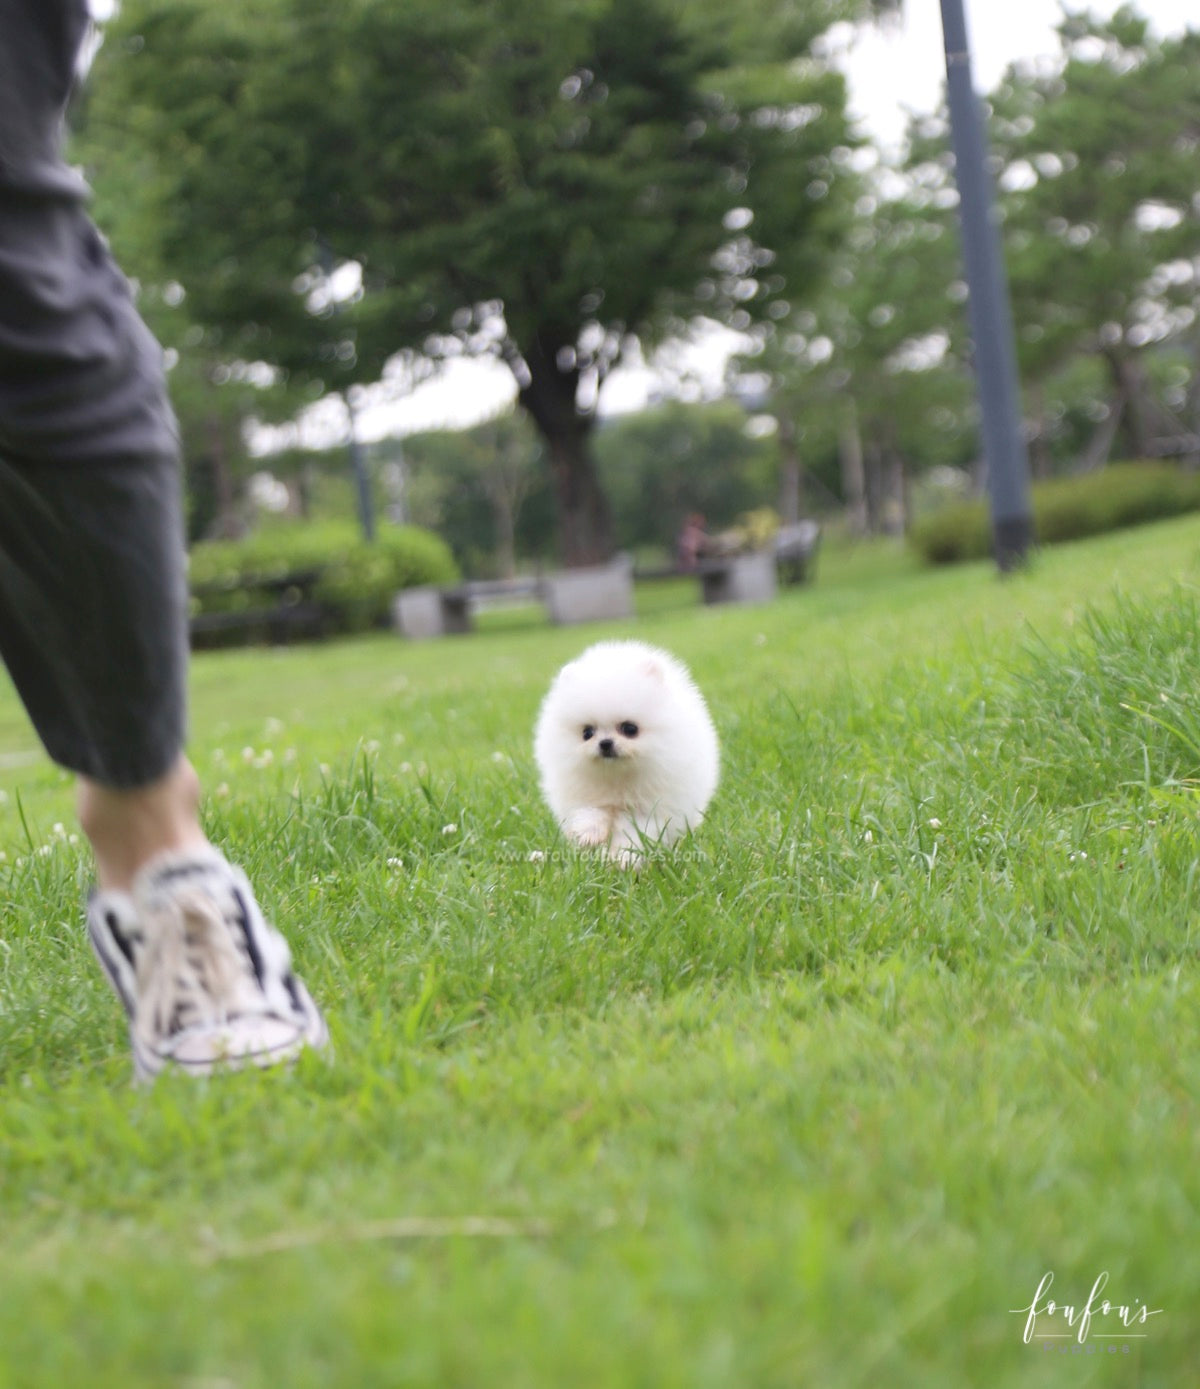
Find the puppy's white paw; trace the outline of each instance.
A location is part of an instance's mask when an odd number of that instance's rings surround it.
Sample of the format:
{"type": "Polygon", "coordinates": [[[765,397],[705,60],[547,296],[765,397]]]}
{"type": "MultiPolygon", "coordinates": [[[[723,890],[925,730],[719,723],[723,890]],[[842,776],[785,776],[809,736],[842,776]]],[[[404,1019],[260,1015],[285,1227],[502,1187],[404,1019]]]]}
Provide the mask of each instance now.
{"type": "Polygon", "coordinates": [[[636,867],[644,861],[646,848],[653,843],[653,836],[646,834],[644,827],[639,825],[632,815],[622,814],[616,817],[609,840],[607,852],[609,859],[626,869],[636,867]]]}
{"type": "Polygon", "coordinates": [[[641,849],[625,845],[618,847],[610,846],[607,853],[608,859],[624,870],[636,869],[644,863],[645,855],[641,849]]]}
{"type": "Polygon", "coordinates": [[[563,831],[567,837],[583,847],[596,847],[607,843],[612,829],[612,818],[610,813],[595,807],[582,807],[571,812],[563,823],[563,831]]]}

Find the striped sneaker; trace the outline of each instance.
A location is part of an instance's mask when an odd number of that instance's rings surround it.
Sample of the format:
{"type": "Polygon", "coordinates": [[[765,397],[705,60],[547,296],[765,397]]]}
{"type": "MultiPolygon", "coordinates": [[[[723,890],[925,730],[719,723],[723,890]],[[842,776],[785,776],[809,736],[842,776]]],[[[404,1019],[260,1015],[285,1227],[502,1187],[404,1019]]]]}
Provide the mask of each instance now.
{"type": "Polygon", "coordinates": [[[88,927],[93,949],[128,1016],[137,1079],[152,1080],[167,1065],[198,1076],[250,1066],[265,1067],[293,1060],[306,1047],[319,1048],[329,1040],[325,1022],[303,983],[292,973],[289,948],[281,934],[265,921],[245,875],[212,849],[158,856],[139,873],[130,894],[94,891],[88,903],[88,927]]]}

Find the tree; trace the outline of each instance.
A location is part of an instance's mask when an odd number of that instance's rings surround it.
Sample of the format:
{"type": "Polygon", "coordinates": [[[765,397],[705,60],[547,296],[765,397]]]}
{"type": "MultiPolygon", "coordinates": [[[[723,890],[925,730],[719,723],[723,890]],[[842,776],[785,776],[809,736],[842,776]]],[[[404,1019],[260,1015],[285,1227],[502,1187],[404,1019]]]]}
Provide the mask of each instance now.
{"type": "Polygon", "coordinates": [[[1173,437],[1187,432],[1152,385],[1148,354],[1181,335],[1194,334],[1200,299],[1200,207],[1195,198],[1197,156],[1200,151],[1200,31],[1158,41],[1134,10],[1126,6],[1105,22],[1087,14],[1068,16],[1059,27],[1063,62],[1058,73],[1014,66],[992,98],[994,143],[1003,163],[1004,210],[1021,362],[1026,382],[1038,386],[1081,353],[1099,358],[1109,378],[1110,407],[1099,427],[1091,458],[1103,463],[1119,423],[1132,457],[1146,457],[1162,451],[1173,437]]]}
{"type": "Polygon", "coordinates": [[[731,526],[741,513],[772,504],[772,481],[778,469],[776,440],[750,435],[746,412],[734,401],[726,400],[705,404],[666,403],[656,408],[606,422],[596,436],[596,450],[599,467],[612,500],[616,533],[623,548],[652,547],[672,552],[679,527],[688,513],[700,512],[713,530],[731,526]]]}
{"type": "MultiPolygon", "coordinates": [[[[438,431],[409,437],[401,445],[407,478],[406,494],[413,521],[437,532],[449,543],[465,573],[510,578],[516,573],[518,554],[540,554],[545,548],[538,521],[540,494],[545,488],[545,471],[540,467],[542,446],[527,417],[511,413],[462,432],[438,431]],[[534,516],[526,514],[531,502],[534,516]]],[[[390,450],[385,444],[377,452],[385,467],[390,450]]]]}
{"type": "Polygon", "coordinates": [[[863,186],[855,218],[831,262],[828,276],[810,304],[756,329],[756,350],[734,362],[735,381],[757,384],[779,425],[781,459],[781,514],[785,520],[798,519],[806,458],[841,457],[841,491],[855,531],[903,528],[911,470],[963,461],[972,425],[971,389],[960,354],[960,261],[947,216],[915,185],[902,197],[885,198],[863,186]]]}
{"type": "Polygon", "coordinates": [[[590,450],[598,390],[634,335],[650,336],[698,309],[741,325],[806,292],[839,228],[842,209],[834,152],[848,145],[842,78],[807,60],[813,39],[832,21],[858,7],[815,0],[745,0],[733,13],[708,1],[685,9],[662,0],[464,0],[459,3],[292,0],[126,0],[102,52],[91,120],[93,176],[102,188],[113,164],[135,159],[147,172],[128,215],[158,228],[160,258],[187,287],[195,315],[233,351],[329,382],[335,374],[372,380],[389,352],[408,346],[436,358],[460,352],[495,355],[511,367],[522,404],[542,435],[555,487],[563,556],[571,564],[605,558],[612,546],[611,525],[590,450]],[[324,247],[339,265],[361,265],[363,293],[313,351],[312,292],[324,247]]]}

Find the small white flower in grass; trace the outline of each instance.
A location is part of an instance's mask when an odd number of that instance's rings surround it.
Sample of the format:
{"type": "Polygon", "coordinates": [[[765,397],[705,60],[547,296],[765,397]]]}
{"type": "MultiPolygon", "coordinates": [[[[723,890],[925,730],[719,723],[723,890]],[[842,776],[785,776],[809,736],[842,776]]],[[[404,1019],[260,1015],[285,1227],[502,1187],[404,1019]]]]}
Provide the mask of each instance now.
{"type": "Polygon", "coordinates": [[[531,863],[540,863],[545,861],[546,855],[544,850],[536,849],[529,852],[527,860],[531,863]]]}
{"type": "Polygon", "coordinates": [[[872,830],[868,829],[864,831],[862,838],[864,843],[869,844],[873,843],[874,838],[872,830]]]}
{"type": "Polygon", "coordinates": [[[498,749],[491,754],[491,759],[494,763],[501,764],[509,762],[508,755],[498,749]]]}
{"type": "Polygon", "coordinates": [[[9,799],[7,791],[0,790],[0,804],[6,803],[9,799]]]}
{"type": "Polygon", "coordinates": [[[413,769],[411,762],[405,761],[400,764],[399,771],[402,773],[411,773],[413,769]]]}
{"type": "Polygon", "coordinates": [[[293,763],[297,760],[297,750],[293,747],[288,747],[283,754],[283,759],[284,764],[289,765],[293,763]]]}
{"type": "Polygon", "coordinates": [[[452,822],[443,826],[441,833],[445,836],[456,834],[458,831],[458,827],[457,823],[452,822]]]}
{"type": "Polygon", "coordinates": [[[226,761],[226,754],[223,748],[219,748],[213,749],[212,757],[213,763],[221,764],[226,761]]]}
{"type": "Polygon", "coordinates": [[[0,851],[0,863],[7,862],[7,855],[5,851],[0,851]]]}
{"type": "Polygon", "coordinates": [[[394,746],[401,746],[406,740],[405,734],[401,732],[397,732],[392,735],[392,742],[394,746]]]}
{"type": "Polygon", "coordinates": [[[39,847],[37,851],[38,855],[42,857],[46,857],[51,855],[54,847],[48,844],[39,847]]]}
{"type": "Polygon", "coordinates": [[[283,731],[285,725],[282,720],[275,717],[267,717],[265,724],[265,731],[270,736],[276,736],[283,731]]]}
{"type": "Polygon", "coordinates": [[[244,762],[248,763],[252,763],[256,755],[254,748],[250,746],[243,747],[241,755],[244,762]]]}
{"type": "Polygon", "coordinates": [[[380,741],[373,739],[366,742],[364,746],[367,753],[374,754],[380,750],[380,741]]]}
{"type": "Polygon", "coordinates": [[[404,867],[404,862],[402,858],[398,857],[389,857],[386,861],[388,867],[398,871],[404,867]]]}
{"type": "Polygon", "coordinates": [[[261,755],[255,758],[252,765],[258,770],[263,770],[271,766],[274,760],[274,755],[272,749],[265,749],[261,755]]]}
{"type": "Polygon", "coordinates": [[[327,763],[323,762],[319,764],[319,771],[323,777],[328,777],[331,772],[331,766],[327,763]]]}
{"type": "Polygon", "coordinates": [[[936,817],[931,817],[927,822],[929,827],[936,830],[942,828],[942,823],[940,819],[936,817]]]}
{"type": "Polygon", "coordinates": [[[52,832],[55,837],[63,840],[66,836],[66,832],[63,823],[59,822],[55,822],[52,827],[52,832]]]}
{"type": "Polygon", "coordinates": [[[230,794],[230,788],[227,782],[222,782],[215,788],[214,795],[218,798],[227,798],[230,794]]]}

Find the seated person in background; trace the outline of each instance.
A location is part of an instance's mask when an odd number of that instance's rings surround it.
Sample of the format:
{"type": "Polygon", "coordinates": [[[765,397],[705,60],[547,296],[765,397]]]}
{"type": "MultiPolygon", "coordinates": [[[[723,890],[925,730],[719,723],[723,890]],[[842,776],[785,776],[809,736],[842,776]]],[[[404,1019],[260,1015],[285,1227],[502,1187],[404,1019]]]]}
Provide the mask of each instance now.
{"type": "Polygon", "coordinates": [[[676,567],[681,572],[694,572],[698,566],[700,556],[704,553],[707,541],[704,516],[697,512],[691,512],[685,519],[680,529],[676,543],[676,567]]]}

